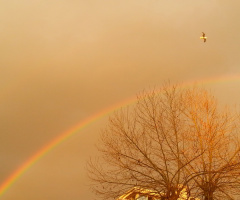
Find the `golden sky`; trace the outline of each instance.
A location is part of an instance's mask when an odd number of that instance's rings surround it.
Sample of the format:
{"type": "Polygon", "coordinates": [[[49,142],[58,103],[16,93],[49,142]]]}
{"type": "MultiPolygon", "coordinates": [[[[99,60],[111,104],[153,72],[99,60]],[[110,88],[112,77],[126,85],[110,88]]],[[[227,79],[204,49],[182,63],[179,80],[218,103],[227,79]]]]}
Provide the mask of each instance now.
{"type": "MultiPolygon", "coordinates": [[[[78,0],[0,0],[0,135],[1,139],[0,152],[1,165],[0,170],[0,179],[1,183],[17,168],[38,150],[60,134],[84,119],[103,109],[129,98],[144,89],[159,86],[166,80],[183,83],[192,80],[203,80],[207,78],[240,74],[240,58],[239,54],[240,44],[240,1],[230,0],[78,0]],[[208,38],[206,43],[199,39],[203,30],[208,38]]],[[[96,155],[96,150],[94,144],[97,140],[101,129],[106,125],[107,117],[103,117],[90,125],[50,152],[33,166],[20,178],[9,189],[0,199],[5,200],[23,200],[30,199],[39,200],[100,199],[88,190],[89,181],[86,175],[86,161],[90,155],[96,155]]],[[[206,85],[220,101],[231,105],[239,104],[240,94],[240,79],[235,81],[219,82],[206,85]]]]}

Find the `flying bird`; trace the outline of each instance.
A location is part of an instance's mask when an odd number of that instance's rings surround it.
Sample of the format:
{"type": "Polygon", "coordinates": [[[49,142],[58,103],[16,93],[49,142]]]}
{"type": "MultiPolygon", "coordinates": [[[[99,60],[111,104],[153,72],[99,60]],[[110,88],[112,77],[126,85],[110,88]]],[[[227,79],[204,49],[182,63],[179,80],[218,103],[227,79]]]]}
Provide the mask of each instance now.
{"type": "Polygon", "coordinates": [[[206,37],[204,32],[202,32],[202,36],[199,38],[202,39],[204,40],[205,43],[207,38],[208,37],[206,37]]]}

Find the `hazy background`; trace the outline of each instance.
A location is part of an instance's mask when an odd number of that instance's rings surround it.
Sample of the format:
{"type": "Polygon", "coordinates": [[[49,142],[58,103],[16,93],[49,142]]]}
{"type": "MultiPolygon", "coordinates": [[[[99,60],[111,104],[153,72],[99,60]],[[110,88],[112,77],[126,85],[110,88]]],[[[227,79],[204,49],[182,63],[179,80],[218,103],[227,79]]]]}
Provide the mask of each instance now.
{"type": "MultiPolygon", "coordinates": [[[[240,44],[240,1],[228,0],[96,0],[0,0],[0,179],[1,183],[16,169],[38,150],[60,134],[78,123],[82,120],[105,108],[129,98],[144,89],[159,86],[166,80],[174,82],[184,82],[234,74],[240,74],[240,58],[239,54],[240,44]],[[206,43],[199,39],[203,30],[208,38],[206,43]]],[[[0,199],[5,200],[65,200],[82,199],[87,200],[100,199],[88,190],[89,181],[86,175],[86,161],[90,155],[96,155],[96,150],[94,144],[98,138],[100,131],[106,125],[107,116],[96,121],[50,152],[26,172],[0,199]]],[[[240,80],[221,82],[206,85],[215,95],[221,103],[232,105],[239,104],[240,94],[240,80]]]]}

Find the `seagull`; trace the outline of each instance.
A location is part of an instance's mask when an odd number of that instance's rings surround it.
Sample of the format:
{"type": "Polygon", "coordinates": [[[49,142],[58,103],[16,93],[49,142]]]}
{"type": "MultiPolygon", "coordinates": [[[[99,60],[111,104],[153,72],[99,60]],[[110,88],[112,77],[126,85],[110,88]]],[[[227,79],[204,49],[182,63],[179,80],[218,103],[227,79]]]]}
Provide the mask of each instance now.
{"type": "Polygon", "coordinates": [[[204,32],[202,32],[202,36],[199,38],[202,39],[204,40],[205,43],[207,38],[208,37],[206,37],[204,32]]]}

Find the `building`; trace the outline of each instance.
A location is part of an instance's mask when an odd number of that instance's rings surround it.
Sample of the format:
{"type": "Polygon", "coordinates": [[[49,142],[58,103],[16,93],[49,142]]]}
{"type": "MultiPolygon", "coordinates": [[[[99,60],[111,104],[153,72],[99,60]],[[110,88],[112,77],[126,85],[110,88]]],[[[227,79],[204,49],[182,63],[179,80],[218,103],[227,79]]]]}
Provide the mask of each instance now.
{"type": "MultiPolygon", "coordinates": [[[[122,195],[118,198],[115,200],[165,200],[165,196],[164,193],[159,193],[153,190],[140,188],[141,187],[134,187],[128,191],[124,194],[122,195]]],[[[188,188],[184,187],[183,188],[181,191],[177,200],[200,200],[200,199],[192,197],[188,197],[187,189],[188,188]]],[[[182,187],[181,184],[180,187],[182,187]]]]}
{"type": "Polygon", "coordinates": [[[152,191],[154,190],[145,189],[138,187],[134,187],[128,191],[117,199],[118,200],[161,200],[161,198],[160,194],[157,194],[159,193],[152,191]]]}

